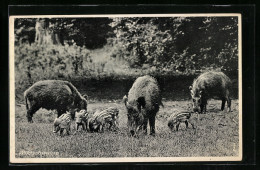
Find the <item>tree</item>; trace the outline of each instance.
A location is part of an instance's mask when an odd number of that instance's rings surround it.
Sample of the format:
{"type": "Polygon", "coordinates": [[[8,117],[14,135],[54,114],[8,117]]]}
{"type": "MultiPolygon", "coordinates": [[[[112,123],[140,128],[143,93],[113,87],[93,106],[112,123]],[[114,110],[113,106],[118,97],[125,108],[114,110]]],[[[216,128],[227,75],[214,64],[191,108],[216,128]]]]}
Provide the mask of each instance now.
{"type": "Polygon", "coordinates": [[[67,43],[70,44],[75,44],[79,46],[85,46],[90,49],[93,49],[103,47],[107,42],[107,38],[112,35],[112,30],[109,24],[112,20],[108,18],[45,18],[29,19],[17,18],[15,21],[15,27],[16,43],[22,43],[28,41],[31,43],[34,42],[38,44],[54,44],[54,45],[67,43]]]}
{"type": "Polygon", "coordinates": [[[188,72],[192,72],[196,70],[215,69],[219,69],[229,71],[237,71],[238,65],[238,17],[112,17],[110,18],[41,18],[37,19],[27,18],[17,18],[15,21],[15,30],[16,44],[27,42],[30,44],[35,41],[38,44],[50,44],[75,45],[92,49],[100,48],[107,44],[113,46],[114,53],[112,56],[120,57],[127,61],[132,68],[139,68],[150,67],[157,71],[167,71],[165,72],[179,71],[184,73],[188,72]]]}
{"type": "Polygon", "coordinates": [[[40,44],[38,45],[45,44],[53,44],[57,45],[61,44],[60,40],[60,36],[59,38],[57,31],[55,31],[55,24],[58,24],[54,21],[49,19],[50,18],[41,19],[37,18],[39,19],[36,19],[35,28],[36,33],[35,38],[35,43],[40,44]]]}
{"type": "Polygon", "coordinates": [[[35,38],[35,20],[37,19],[29,18],[17,18],[16,20],[15,18],[14,25],[15,41],[16,45],[19,44],[25,43],[29,43],[30,44],[34,42],[35,38]]]}
{"type": "Polygon", "coordinates": [[[144,64],[149,64],[150,66],[159,67],[163,66],[163,62],[164,63],[170,59],[168,54],[174,52],[173,47],[174,47],[173,42],[174,42],[171,35],[168,30],[159,30],[156,24],[157,18],[139,18],[133,17],[135,18],[114,18],[112,25],[115,31],[117,41],[122,44],[123,49],[128,52],[124,59],[129,61],[130,65],[134,67],[140,67],[144,64]]]}
{"type": "Polygon", "coordinates": [[[215,68],[219,68],[225,70],[232,70],[237,71],[238,61],[238,52],[237,48],[238,42],[238,32],[237,17],[195,17],[193,18],[189,18],[178,28],[184,32],[177,37],[176,42],[178,53],[187,49],[187,53],[191,56],[191,60],[194,60],[189,64],[193,64],[195,69],[215,68]]]}
{"type": "Polygon", "coordinates": [[[237,17],[165,17],[159,18],[155,17],[151,18],[142,18],[132,17],[130,18],[113,18],[112,26],[115,30],[116,38],[113,43],[119,44],[121,49],[120,52],[123,52],[122,56],[129,62],[131,67],[141,67],[148,64],[149,66],[158,68],[160,70],[168,70],[186,72],[203,69],[212,68],[219,68],[225,70],[237,70],[237,61],[238,57],[237,50],[238,36],[237,17]],[[230,63],[234,63],[231,66],[230,63]]]}

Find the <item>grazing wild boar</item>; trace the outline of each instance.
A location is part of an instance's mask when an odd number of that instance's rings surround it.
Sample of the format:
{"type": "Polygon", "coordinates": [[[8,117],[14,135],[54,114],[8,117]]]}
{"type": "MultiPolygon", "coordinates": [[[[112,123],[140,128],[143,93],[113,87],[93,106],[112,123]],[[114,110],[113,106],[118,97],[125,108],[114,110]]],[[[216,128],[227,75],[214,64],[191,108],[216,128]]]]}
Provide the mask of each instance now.
{"type": "Polygon", "coordinates": [[[190,116],[191,118],[191,113],[189,112],[181,112],[173,114],[172,114],[168,120],[168,127],[173,131],[175,127],[177,132],[180,124],[181,123],[185,123],[186,127],[187,128],[188,128],[188,124],[190,123],[193,129],[194,129],[194,124],[190,122],[189,122],[190,116]]]}
{"type": "Polygon", "coordinates": [[[65,112],[71,109],[87,109],[87,99],[82,96],[78,91],[71,83],[67,81],[55,80],[45,80],[43,81],[39,81],[34,84],[24,92],[24,97],[26,105],[28,122],[32,122],[32,118],[34,113],[41,108],[44,108],[48,110],[57,110],[58,113],[58,117],[65,112]]]}
{"type": "Polygon", "coordinates": [[[79,126],[82,126],[83,130],[86,130],[87,128],[86,123],[87,125],[87,119],[88,115],[87,110],[83,110],[85,109],[81,110],[80,111],[75,113],[75,118],[76,128],[77,132],[79,130],[79,126]]]}
{"type": "Polygon", "coordinates": [[[68,136],[70,132],[70,127],[72,119],[71,114],[70,112],[67,112],[63,114],[62,115],[55,119],[54,124],[53,134],[54,133],[56,133],[60,131],[60,136],[64,136],[64,130],[65,128],[66,132],[68,136]]]}
{"type": "Polygon", "coordinates": [[[146,135],[147,133],[147,127],[148,121],[149,119],[150,130],[150,134],[153,135],[155,134],[155,117],[157,113],[161,104],[163,106],[162,102],[161,93],[157,82],[153,77],[149,76],[144,76],[136,79],[128,93],[128,97],[124,95],[123,101],[125,104],[128,114],[127,112],[128,122],[128,127],[132,136],[136,136],[141,131],[139,130],[143,130],[146,135]]]}
{"type": "Polygon", "coordinates": [[[98,111],[93,114],[93,116],[88,119],[87,127],[90,129],[87,129],[91,132],[104,132],[104,130],[107,124],[109,126],[108,129],[111,130],[113,129],[116,130],[118,129],[118,118],[119,110],[115,107],[110,107],[102,111],[98,111]]]}
{"type": "Polygon", "coordinates": [[[211,71],[202,74],[196,79],[195,79],[193,83],[190,87],[190,91],[193,102],[193,108],[194,112],[198,112],[202,113],[203,111],[206,112],[206,108],[207,102],[208,99],[216,97],[222,100],[222,104],[221,109],[223,112],[225,105],[226,100],[227,102],[228,111],[231,111],[231,101],[229,92],[230,92],[231,85],[231,81],[224,73],[220,72],[217,72],[211,71]],[[200,111],[199,109],[200,106],[200,111]]]}

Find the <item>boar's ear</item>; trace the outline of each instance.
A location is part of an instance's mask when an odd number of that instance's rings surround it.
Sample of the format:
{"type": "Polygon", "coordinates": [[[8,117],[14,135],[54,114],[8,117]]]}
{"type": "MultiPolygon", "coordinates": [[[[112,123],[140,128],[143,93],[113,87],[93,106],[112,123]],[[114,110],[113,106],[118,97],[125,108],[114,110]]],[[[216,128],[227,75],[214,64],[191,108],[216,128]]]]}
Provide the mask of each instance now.
{"type": "Polygon", "coordinates": [[[83,109],[87,109],[87,101],[86,100],[82,100],[80,103],[79,107],[81,108],[75,108],[79,110],[76,111],[79,111],[83,109]]]}
{"type": "Polygon", "coordinates": [[[125,104],[126,107],[128,103],[128,99],[126,95],[123,97],[123,101],[125,104]]]}
{"type": "Polygon", "coordinates": [[[87,100],[88,100],[88,96],[89,95],[85,94],[82,96],[87,100]]]}
{"type": "Polygon", "coordinates": [[[194,95],[192,90],[190,90],[191,96],[193,96],[194,95]]]}
{"type": "Polygon", "coordinates": [[[55,126],[58,126],[61,122],[62,121],[58,118],[55,118],[54,123],[55,126]]]}
{"type": "Polygon", "coordinates": [[[143,97],[139,97],[137,100],[138,106],[137,104],[138,110],[142,110],[141,109],[142,106],[144,108],[146,104],[145,102],[145,98],[143,97]]]}
{"type": "Polygon", "coordinates": [[[189,86],[189,89],[192,97],[194,94],[193,93],[192,86],[189,86]]]}
{"type": "Polygon", "coordinates": [[[203,93],[202,89],[200,92],[199,90],[199,96],[200,98],[203,93]]]}

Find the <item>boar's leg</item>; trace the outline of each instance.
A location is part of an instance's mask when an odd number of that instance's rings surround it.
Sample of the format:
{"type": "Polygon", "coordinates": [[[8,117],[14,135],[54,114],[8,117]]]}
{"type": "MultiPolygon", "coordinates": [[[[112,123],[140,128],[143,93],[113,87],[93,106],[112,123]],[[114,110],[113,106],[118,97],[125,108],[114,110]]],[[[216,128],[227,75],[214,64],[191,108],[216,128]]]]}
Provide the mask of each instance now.
{"type": "Polygon", "coordinates": [[[29,123],[33,123],[33,122],[32,118],[34,113],[39,110],[40,107],[35,106],[37,105],[32,105],[32,106],[27,112],[27,118],[29,123]]]}
{"type": "Polygon", "coordinates": [[[144,134],[147,134],[147,129],[148,119],[146,118],[144,119],[143,130],[144,134]]]}
{"type": "Polygon", "coordinates": [[[88,119],[86,122],[86,128],[87,132],[90,132],[90,123],[88,119]]]}
{"type": "Polygon", "coordinates": [[[193,123],[189,122],[191,125],[194,130],[195,128],[195,127],[193,123]]]}
{"type": "Polygon", "coordinates": [[[228,108],[228,112],[231,112],[231,99],[229,97],[227,101],[228,108]]]}
{"type": "Polygon", "coordinates": [[[58,117],[59,117],[67,111],[64,109],[57,109],[58,117]]]}
{"type": "Polygon", "coordinates": [[[103,134],[104,130],[104,124],[101,124],[100,127],[100,132],[102,132],[103,134]]]}
{"type": "Polygon", "coordinates": [[[202,104],[200,105],[201,113],[201,114],[206,113],[206,104],[202,104]]]}
{"type": "Polygon", "coordinates": [[[207,102],[208,97],[206,97],[201,99],[202,100],[200,105],[201,111],[202,114],[204,112],[205,115],[206,113],[207,108],[206,110],[207,102]]]}
{"type": "Polygon", "coordinates": [[[65,135],[63,133],[64,129],[62,127],[60,130],[60,136],[63,137],[65,135]]]}
{"type": "Polygon", "coordinates": [[[112,127],[114,123],[113,122],[109,122],[109,125],[108,130],[111,131],[112,129],[112,127]]]}
{"type": "Polygon", "coordinates": [[[188,128],[188,121],[187,120],[185,121],[186,129],[188,128]]]}
{"type": "Polygon", "coordinates": [[[65,129],[67,130],[66,131],[67,135],[71,134],[70,133],[70,127],[69,127],[65,129]]]}
{"type": "Polygon", "coordinates": [[[86,124],[83,120],[82,125],[82,127],[85,132],[86,129],[86,124]]]}
{"type": "Polygon", "coordinates": [[[150,133],[150,135],[154,135],[155,133],[155,115],[153,115],[149,117],[150,133]]]}
{"type": "Polygon", "coordinates": [[[58,113],[57,117],[60,117],[63,113],[61,109],[57,109],[57,113],[58,113]]]}
{"type": "Polygon", "coordinates": [[[228,112],[231,112],[231,100],[229,96],[229,92],[226,92],[226,98],[227,102],[228,112]]]}
{"type": "Polygon", "coordinates": [[[176,131],[178,131],[180,123],[179,121],[176,126],[176,131]]]}
{"type": "Polygon", "coordinates": [[[79,124],[77,122],[76,127],[77,132],[79,129],[79,124]]]}
{"type": "Polygon", "coordinates": [[[223,111],[225,106],[226,100],[227,99],[222,99],[221,111],[222,110],[223,111]]]}

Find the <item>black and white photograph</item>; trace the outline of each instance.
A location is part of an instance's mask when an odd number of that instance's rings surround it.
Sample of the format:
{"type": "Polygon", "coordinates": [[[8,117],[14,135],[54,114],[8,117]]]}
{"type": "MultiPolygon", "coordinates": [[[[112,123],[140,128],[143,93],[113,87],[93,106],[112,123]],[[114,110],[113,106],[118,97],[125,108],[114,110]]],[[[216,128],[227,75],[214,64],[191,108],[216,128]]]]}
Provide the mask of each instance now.
{"type": "Polygon", "coordinates": [[[242,81],[241,14],[235,13],[201,13],[199,14],[138,14],[94,15],[25,15],[9,17],[9,84],[10,112],[9,116],[10,152],[10,163],[93,163],[126,162],[174,162],[219,161],[242,161],[242,81]]]}

